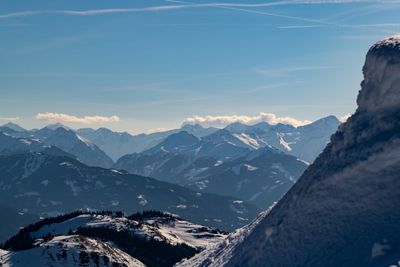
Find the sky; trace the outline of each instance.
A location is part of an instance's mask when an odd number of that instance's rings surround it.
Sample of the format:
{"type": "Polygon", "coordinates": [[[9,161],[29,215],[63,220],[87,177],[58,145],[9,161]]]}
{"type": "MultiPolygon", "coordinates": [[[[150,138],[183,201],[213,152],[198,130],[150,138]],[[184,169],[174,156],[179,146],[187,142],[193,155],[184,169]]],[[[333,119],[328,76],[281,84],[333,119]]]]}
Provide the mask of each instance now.
{"type": "Polygon", "coordinates": [[[118,131],[126,131],[135,134],[179,127],[183,123],[200,123],[206,126],[220,126],[233,121],[250,123],[263,120],[301,125],[328,115],[343,116],[356,110],[356,98],[362,78],[362,68],[366,53],[371,45],[381,39],[400,32],[400,1],[306,0],[279,1],[221,0],[160,1],[146,0],[82,1],[58,0],[16,1],[4,0],[0,2],[0,124],[11,121],[28,128],[38,128],[50,123],[59,122],[75,128],[89,127],[93,128],[106,127],[118,131]]]}

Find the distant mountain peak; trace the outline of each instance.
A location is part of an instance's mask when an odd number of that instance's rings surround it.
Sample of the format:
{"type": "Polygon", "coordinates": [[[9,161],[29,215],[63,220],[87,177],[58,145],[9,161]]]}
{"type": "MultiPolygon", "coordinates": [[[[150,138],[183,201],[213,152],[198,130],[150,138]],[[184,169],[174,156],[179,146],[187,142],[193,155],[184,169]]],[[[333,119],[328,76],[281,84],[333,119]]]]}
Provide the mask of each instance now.
{"type": "Polygon", "coordinates": [[[329,116],[324,117],[318,120],[322,120],[335,121],[339,121],[339,120],[336,116],[332,115],[327,115],[329,116]]]}
{"type": "Polygon", "coordinates": [[[205,129],[205,127],[204,127],[199,124],[183,124],[181,128],[181,130],[190,129],[205,129]]]}
{"type": "Polygon", "coordinates": [[[60,123],[53,123],[55,124],[50,124],[44,127],[45,128],[52,130],[55,130],[59,128],[63,128],[67,130],[71,130],[72,129],[60,123]]]}
{"type": "Polygon", "coordinates": [[[332,124],[337,126],[338,125],[341,123],[339,119],[335,116],[334,115],[331,115],[324,117],[313,122],[307,125],[302,126],[302,127],[306,127],[310,125],[325,124],[332,124]]]}
{"type": "Polygon", "coordinates": [[[0,127],[5,127],[13,130],[17,132],[23,132],[27,130],[17,124],[10,122],[9,122],[5,124],[0,127]]]}
{"type": "Polygon", "coordinates": [[[219,130],[218,128],[210,127],[204,127],[199,124],[185,124],[178,130],[182,131],[186,131],[191,134],[195,136],[200,138],[206,136],[215,132],[219,130]]]}
{"type": "Polygon", "coordinates": [[[191,145],[199,141],[199,139],[195,136],[191,134],[186,131],[182,131],[177,133],[172,134],[169,136],[161,143],[159,144],[165,144],[178,146],[183,145],[191,145]]]}
{"type": "Polygon", "coordinates": [[[234,133],[242,132],[240,133],[246,132],[246,130],[251,126],[242,123],[240,122],[235,122],[228,125],[223,129],[225,129],[231,132],[236,132],[234,133]]]}
{"type": "Polygon", "coordinates": [[[267,129],[271,127],[273,125],[265,121],[262,121],[258,123],[253,125],[254,127],[262,129],[267,129]]]}

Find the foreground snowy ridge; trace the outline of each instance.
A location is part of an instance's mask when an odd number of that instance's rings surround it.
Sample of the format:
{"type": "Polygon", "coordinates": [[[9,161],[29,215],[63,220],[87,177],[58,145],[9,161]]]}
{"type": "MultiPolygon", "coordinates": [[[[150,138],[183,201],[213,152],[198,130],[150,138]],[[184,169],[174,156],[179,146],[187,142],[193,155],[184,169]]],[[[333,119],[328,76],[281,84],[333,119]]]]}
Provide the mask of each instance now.
{"type": "Polygon", "coordinates": [[[28,226],[20,231],[17,235],[6,241],[0,255],[0,266],[28,266],[29,258],[34,257],[37,262],[36,266],[105,266],[109,263],[113,266],[170,266],[185,257],[189,257],[219,242],[226,237],[225,233],[214,229],[191,223],[173,215],[152,211],[148,211],[126,217],[119,213],[104,212],[94,213],[77,212],[43,220],[28,226]]]}
{"type": "Polygon", "coordinates": [[[357,100],[358,108],[354,115],[332,136],[331,142],[292,188],[267,216],[258,223],[247,237],[236,241],[234,247],[218,246],[212,250],[201,253],[204,257],[195,257],[181,264],[184,266],[257,266],[280,267],[284,266],[315,267],[325,266],[332,267],[378,267],[397,266],[400,253],[400,189],[400,116],[400,36],[395,36],[379,42],[369,50],[364,68],[364,80],[357,100]]]}
{"type": "Polygon", "coordinates": [[[77,235],[71,235],[69,236],[59,236],[55,237],[49,241],[41,242],[37,247],[27,250],[13,252],[5,251],[0,251],[0,266],[8,267],[37,266],[85,266],[89,267],[104,266],[144,267],[145,265],[121,250],[101,241],[77,235]]]}

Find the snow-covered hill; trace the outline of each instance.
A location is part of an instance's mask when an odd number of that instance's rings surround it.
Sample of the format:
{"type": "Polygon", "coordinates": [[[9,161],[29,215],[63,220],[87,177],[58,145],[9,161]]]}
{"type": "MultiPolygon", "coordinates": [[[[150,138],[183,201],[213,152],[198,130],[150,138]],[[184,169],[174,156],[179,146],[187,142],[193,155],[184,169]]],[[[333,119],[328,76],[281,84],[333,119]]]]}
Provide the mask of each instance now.
{"type": "Polygon", "coordinates": [[[364,80],[357,100],[358,108],[356,112],[333,136],[331,142],[324,151],[306,171],[295,185],[264,219],[257,223],[248,236],[237,242],[228,252],[221,246],[194,261],[187,261],[185,266],[330,266],[363,267],[367,266],[380,267],[398,263],[400,252],[400,156],[400,35],[382,41],[376,44],[369,50],[364,68],[364,80]]]}
{"type": "Polygon", "coordinates": [[[108,243],[86,237],[79,235],[67,235],[65,236],[57,236],[47,241],[38,241],[35,247],[30,249],[17,251],[8,251],[0,250],[0,266],[5,267],[24,267],[28,266],[37,267],[76,267],[80,266],[95,267],[112,267],[116,266],[133,267],[145,267],[143,263],[117,248],[112,246],[108,243]]]}
{"type": "Polygon", "coordinates": [[[90,266],[97,264],[101,266],[105,262],[119,262],[125,266],[137,266],[132,264],[146,264],[146,266],[170,266],[183,258],[187,258],[217,243],[226,237],[225,233],[211,228],[191,223],[173,215],[149,211],[125,217],[118,213],[103,212],[97,213],[87,213],[77,212],[53,218],[49,218],[28,226],[6,242],[3,248],[9,251],[3,251],[0,260],[3,264],[11,263],[21,266],[29,263],[29,256],[32,262],[39,262],[38,266],[58,266],[63,264],[67,266],[77,266],[86,262],[90,266]]]}

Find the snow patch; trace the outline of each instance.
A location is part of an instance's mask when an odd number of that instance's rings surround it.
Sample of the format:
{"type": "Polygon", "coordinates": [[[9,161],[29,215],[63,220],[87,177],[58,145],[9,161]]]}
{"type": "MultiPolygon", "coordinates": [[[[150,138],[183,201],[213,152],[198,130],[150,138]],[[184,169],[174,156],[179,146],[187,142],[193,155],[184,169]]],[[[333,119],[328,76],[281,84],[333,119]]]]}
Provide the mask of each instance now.
{"type": "Polygon", "coordinates": [[[256,139],[251,138],[249,135],[242,133],[240,134],[233,134],[233,136],[240,140],[240,141],[244,143],[250,147],[254,149],[256,149],[260,148],[260,144],[258,143],[256,139]]]}
{"type": "Polygon", "coordinates": [[[140,194],[137,198],[139,199],[139,204],[143,206],[144,206],[149,202],[145,199],[144,195],[140,194]]]}

